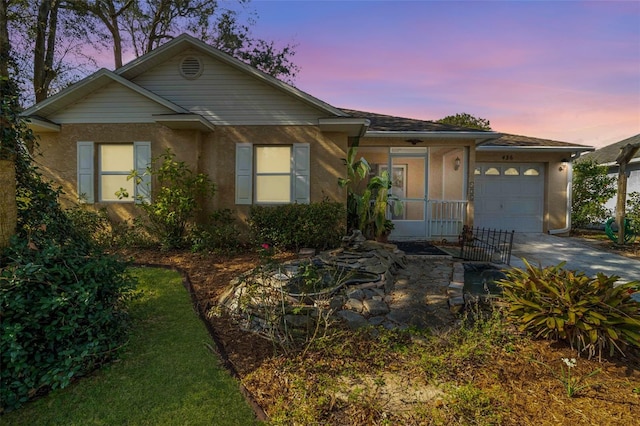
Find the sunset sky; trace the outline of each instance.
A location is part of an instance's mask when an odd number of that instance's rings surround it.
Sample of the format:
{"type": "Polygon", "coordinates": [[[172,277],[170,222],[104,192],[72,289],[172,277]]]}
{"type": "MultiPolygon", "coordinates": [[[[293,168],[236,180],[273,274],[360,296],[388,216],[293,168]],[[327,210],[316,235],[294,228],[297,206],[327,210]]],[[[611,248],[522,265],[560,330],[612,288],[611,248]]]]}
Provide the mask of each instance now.
{"type": "Polygon", "coordinates": [[[331,1],[283,1],[253,0],[249,6],[258,13],[257,23],[252,29],[254,35],[283,45],[288,43],[297,45],[293,60],[301,69],[295,81],[298,88],[335,106],[379,113],[431,120],[463,112],[491,120],[493,130],[601,147],[640,133],[640,1],[331,1]]]}

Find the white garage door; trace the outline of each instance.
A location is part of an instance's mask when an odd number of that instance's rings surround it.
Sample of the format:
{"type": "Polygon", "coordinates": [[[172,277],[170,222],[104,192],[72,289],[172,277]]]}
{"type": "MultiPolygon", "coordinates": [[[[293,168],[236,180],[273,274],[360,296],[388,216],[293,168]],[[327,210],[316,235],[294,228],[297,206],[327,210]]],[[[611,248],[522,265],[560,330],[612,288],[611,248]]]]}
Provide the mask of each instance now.
{"type": "Polygon", "coordinates": [[[542,232],[543,226],[544,180],[544,166],[540,163],[522,163],[518,164],[494,163],[478,163],[474,172],[475,176],[475,207],[474,226],[508,231],[513,230],[520,232],[542,232]]]}

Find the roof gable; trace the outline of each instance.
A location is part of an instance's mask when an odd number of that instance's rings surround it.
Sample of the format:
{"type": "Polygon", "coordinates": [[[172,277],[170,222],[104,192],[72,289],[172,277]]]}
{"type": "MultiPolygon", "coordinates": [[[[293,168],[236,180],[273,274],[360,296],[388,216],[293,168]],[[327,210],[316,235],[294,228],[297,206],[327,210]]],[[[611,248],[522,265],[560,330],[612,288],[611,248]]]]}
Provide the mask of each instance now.
{"type": "MultiPolygon", "coordinates": [[[[211,123],[220,125],[289,124],[318,125],[318,118],[331,117],[349,117],[346,113],[326,103],[268,75],[220,51],[189,35],[181,35],[113,72],[105,69],[101,69],[49,98],[25,110],[22,115],[53,120],[52,116],[70,119],[81,110],[72,107],[93,93],[109,87],[121,92],[125,87],[151,101],[157,105],[146,103],[147,111],[138,111],[143,115],[166,114],[199,114],[211,123]],[[204,64],[206,72],[199,79],[184,80],[178,71],[180,61],[188,54],[200,56],[204,64]],[[68,108],[73,108],[67,114],[63,111],[68,108]]],[[[110,97],[101,92],[102,99],[110,97]]],[[[85,118],[79,117],[80,122],[86,122],[85,118]]],[[[127,97],[120,102],[126,102],[131,99],[127,97]]]]}
{"type": "MultiPolygon", "coordinates": [[[[315,118],[329,116],[342,117],[349,116],[344,112],[326,103],[247,64],[187,34],[182,34],[169,42],[142,56],[115,71],[119,75],[129,80],[135,81],[144,86],[156,91],[158,84],[153,82],[154,78],[166,78],[171,75],[178,79],[182,79],[178,71],[180,61],[187,56],[194,55],[204,59],[204,71],[200,77],[189,81],[198,83],[191,86],[196,90],[200,90],[205,87],[210,93],[218,88],[216,82],[226,88],[228,96],[230,89],[234,89],[240,96],[253,97],[251,90],[259,89],[257,94],[264,97],[271,96],[283,103],[286,98],[288,103],[296,103],[299,110],[302,105],[314,113],[315,118]],[[231,87],[216,79],[222,76],[233,79],[231,87]]],[[[245,108],[247,105],[235,105],[239,108],[245,108]]],[[[180,80],[176,80],[172,83],[180,84],[180,80]]],[[[227,103],[238,100],[231,99],[227,103]]]]}
{"type": "MultiPolygon", "coordinates": [[[[184,109],[149,91],[105,69],[100,70],[41,102],[25,110],[21,115],[26,116],[36,116],[54,120],[54,116],[66,115],[64,111],[80,103],[88,103],[93,94],[103,91],[107,88],[141,99],[156,113],[164,112],[185,113],[184,109]]],[[[119,99],[122,105],[123,99],[119,99]]]]}
{"type": "Polygon", "coordinates": [[[328,112],[287,92],[281,90],[250,74],[244,72],[198,49],[188,48],[159,62],[131,79],[134,83],[182,107],[192,113],[200,115],[215,125],[256,125],[288,124],[317,125],[319,119],[327,116],[328,112]],[[182,71],[185,61],[198,64],[197,78],[183,75],[182,71]]]}

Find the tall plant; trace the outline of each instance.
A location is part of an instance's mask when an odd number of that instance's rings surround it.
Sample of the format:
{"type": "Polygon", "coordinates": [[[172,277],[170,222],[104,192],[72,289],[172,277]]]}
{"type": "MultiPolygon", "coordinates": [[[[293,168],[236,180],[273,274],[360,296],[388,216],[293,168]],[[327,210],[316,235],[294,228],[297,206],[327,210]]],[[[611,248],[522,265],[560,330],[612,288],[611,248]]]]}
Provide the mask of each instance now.
{"type": "Polygon", "coordinates": [[[348,230],[359,229],[367,238],[379,238],[393,229],[393,225],[387,216],[388,208],[393,208],[395,214],[401,214],[402,206],[397,197],[390,193],[392,186],[392,181],[387,170],[383,171],[380,175],[369,178],[371,167],[365,158],[357,159],[357,147],[351,147],[348,152],[347,158],[343,160],[347,168],[347,178],[340,178],[338,182],[339,186],[347,189],[348,230]]]}

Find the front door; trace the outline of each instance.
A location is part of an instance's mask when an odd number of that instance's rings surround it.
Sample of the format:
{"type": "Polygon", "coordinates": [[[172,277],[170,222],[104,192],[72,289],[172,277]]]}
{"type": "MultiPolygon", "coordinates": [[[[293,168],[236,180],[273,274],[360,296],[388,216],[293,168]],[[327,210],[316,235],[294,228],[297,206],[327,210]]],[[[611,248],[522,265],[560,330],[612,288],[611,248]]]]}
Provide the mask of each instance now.
{"type": "Polygon", "coordinates": [[[410,148],[398,149],[391,148],[390,158],[391,170],[390,174],[393,184],[391,192],[397,198],[402,207],[401,211],[392,208],[390,214],[395,227],[391,234],[391,239],[424,239],[427,234],[427,210],[426,206],[427,194],[427,150],[423,148],[417,148],[412,152],[410,148]],[[394,154],[394,150],[402,151],[394,154]]]}

